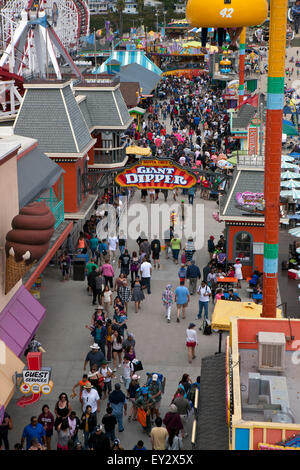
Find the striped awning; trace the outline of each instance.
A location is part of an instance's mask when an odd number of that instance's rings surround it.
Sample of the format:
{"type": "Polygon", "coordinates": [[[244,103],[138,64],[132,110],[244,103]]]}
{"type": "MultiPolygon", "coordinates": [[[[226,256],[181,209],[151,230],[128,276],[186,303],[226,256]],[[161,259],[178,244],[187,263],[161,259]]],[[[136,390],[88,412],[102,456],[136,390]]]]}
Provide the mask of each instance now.
{"type": "Polygon", "coordinates": [[[117,60],[120,64],[122,66],[128,65],[132,63],[136,63],[157,74],[160,75],[162,74],[162,71],[146,56],[144,51],[117,51],[112,52],[111,56],[98,68],[97,73],[103,73],[107,71],[107,64],[112,60],[117,60]]]}

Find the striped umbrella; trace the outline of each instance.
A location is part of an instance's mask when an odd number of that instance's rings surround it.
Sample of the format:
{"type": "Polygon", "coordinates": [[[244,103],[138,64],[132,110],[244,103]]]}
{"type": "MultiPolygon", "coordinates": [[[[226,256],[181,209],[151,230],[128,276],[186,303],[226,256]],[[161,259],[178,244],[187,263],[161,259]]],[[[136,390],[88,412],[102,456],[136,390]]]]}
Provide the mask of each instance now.
{"type": "Polygon", "coordinates": [[[284,190],[280,192],[280,196],[284,197],[288,197],[290,196],[294,199],[300,199],[300,190],[294,189],[290,189],[292,190],[284,190]]]}
{"type": "Polygon", "coordinates": [[[300,237],[300,227],[298,227],[296,228],[290,229],[288,232],[292,235],[296,237],[300,237]]]}
{"type": "Polygon", "coordinates": [[[282,172],[281,175],[281,179],[293,179],[300,178],[300,173],[290,172],[292,171],[285,171],[287,172],[282,172]]]}
{"type": "Polygon", "coordinates": [[[294,161],[294,158],[290,156],[286,155],[282,155],[281,160],[283,162],[290,162],[294,161]]]}
{"type": "Polygon", "coordinates": [[[292,164],[287,162],[282,162],[281,165],[281,169],[293,169],[297,168],[297,165],[292,164]]]}
{"type": "Polygon", "coordinates": [[[288,189],[299,188],[300,186],[300,181],[295,180],[291,179],[290,180],[281,182],[281,186],[286,188],[288,189]]]}
{"type": "Polygon", "coordinates": [[[225,160],[220,160],[217,162],[217,166],[222,169],[229,169],[233,168],[233,165],[229,162],[225,160]]]}

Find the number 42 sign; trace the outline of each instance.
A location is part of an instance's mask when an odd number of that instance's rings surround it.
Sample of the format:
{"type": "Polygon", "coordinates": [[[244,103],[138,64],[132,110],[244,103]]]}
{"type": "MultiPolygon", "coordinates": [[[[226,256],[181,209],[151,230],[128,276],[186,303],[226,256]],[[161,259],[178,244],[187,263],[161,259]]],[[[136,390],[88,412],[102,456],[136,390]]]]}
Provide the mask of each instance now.
{"type": "Polygon", "coordinates": [[[232,13],[233,15],[234,9],[232,8],[225,8],[221,10],[219,14],[224,18],[232,18],[232,13]]]}

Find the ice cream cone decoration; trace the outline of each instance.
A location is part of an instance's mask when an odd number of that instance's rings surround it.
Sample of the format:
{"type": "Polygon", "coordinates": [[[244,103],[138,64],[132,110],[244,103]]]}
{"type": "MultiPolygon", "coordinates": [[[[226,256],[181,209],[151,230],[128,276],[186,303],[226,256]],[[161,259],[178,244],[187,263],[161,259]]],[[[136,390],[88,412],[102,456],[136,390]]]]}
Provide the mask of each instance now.
{"type": "Polygon", "coordinates": [[[15,254],[13,248],[11,248],[8,256],[6,262],[6,268],[5,291],[6,295],[14,286],[31,268],[36,261],[34,261],[30,264],[26,264],[26,257],[30,257],[30,253],[28,252],[24,254],[24,260],[17,262],[15,259],[15,254]]]}
{"type": "Polygon", "coordinates": [[[49,243],[54,231],[54,227],[55,219],[50,209],[43,202],[34,202],[21,209],[20,213],[12,220],[12,230],[7,233],[5,246],[6,256],[6,270],[5,293],[6,295],[13,287],[32,267],[35,263],[45,255],[49,248],[49,243]]]}

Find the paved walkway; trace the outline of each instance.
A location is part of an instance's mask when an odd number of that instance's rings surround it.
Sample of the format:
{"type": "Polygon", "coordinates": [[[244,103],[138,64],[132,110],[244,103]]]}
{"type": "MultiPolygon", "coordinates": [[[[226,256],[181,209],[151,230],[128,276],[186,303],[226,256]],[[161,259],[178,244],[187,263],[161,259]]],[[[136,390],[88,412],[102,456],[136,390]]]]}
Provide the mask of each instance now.
{"type": "MultiPolygon", "coordinates": [[[[21,396],[21,392],[16,393],[7,410],[14,420],[14,427],[8,436],[12,446],[20,440],[23,428],[29,421],[31,416],[39,414],[43,404],[48,404],[53,412],[58,395],[62,392],[71,395],[72,386],[82,377],[84,360],[92,340],[89,332],[84,326],[89,322],[92,314],[91,297],[87,296],[86,283],[78,281],[60,282],[60,274],[56,267],[48,267],[43,276],[40,302],[46,307],[47,311],[45,319],[37,332],[37,337],[46,351],[43,358],[43,365],[52,367],[53,393],[41,399],[39,403],[23,409],[16,406],[16,399],[21,396]]],[[[167,325],[162,308],[161,297],[162,291],[167,283],[171,282],[175,288],[178,284],[178,267],[170,260],[166,260],[162,257],[160,271],[154,271],[152,282],[152,294],[146,298],[139,313],[135,315],[133,303],[129,308],[128,331],[134,331],[136,339],[136,357],[142,361],[144,369],[141,373],[141,384],[144,380],[146,372],[156,371],[164,374],[167,378],[166,390],[162,400],[161,411],[162,417],[166,413],[172,396],[183,373],[189,373],[194,381],[200,373],[201,358],[214,353],[218,347],[218,335],[205,336],[198,332],[199,345],[196,352],[198,357],[189,366],[185,344],[185,331],[189,322],[195,320],[198,307],[198,299],[194,295],[187,310],[187,319],[176,324],[175,306],[172,313],[172,322],[167,325]]],[[[196,262],[201,268],[207,264],[208,258],[206,247],[208,237],[212,232],[217,238],[224,225],[216,222],[210,214],[216,209],[216,202],[205,201],[204,248],[197,253],[196,262]]],[[[143,434],[139,423],[128,423],[125,417],[125,432],[119,435],[122,445],[126,449],[131,449],[139,439],[143,439],[147,448],[150,448],[150,439],[143,434]]],[[[80,404],[77,398],[70,401],[73,409],[81,416],[80,404]]],[[[101,403],[100,421],[105,412],[106,402],[101,403]]],[[[135,241],[129,241],[129,250],[137,249],[135,241]]],[[[185,448],[190,448],[190,435],[185,440],[185,448]]],[[[131,204],[140,200],[138,191],[131,204]]],[[[56,448],[56,435],[52,440],[52,447],[56,448]]],[[[202,202],[197,195],[195,202],[202,202]]],[[[188,427],[191,428],[192,416],[188,427]]],[[[163,203],[162,194],[159,202],[163,203]]],[[[118,369],[117,378],[121,374],[118,369]]]]}

